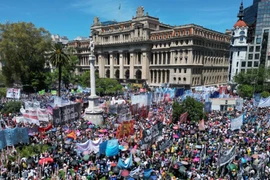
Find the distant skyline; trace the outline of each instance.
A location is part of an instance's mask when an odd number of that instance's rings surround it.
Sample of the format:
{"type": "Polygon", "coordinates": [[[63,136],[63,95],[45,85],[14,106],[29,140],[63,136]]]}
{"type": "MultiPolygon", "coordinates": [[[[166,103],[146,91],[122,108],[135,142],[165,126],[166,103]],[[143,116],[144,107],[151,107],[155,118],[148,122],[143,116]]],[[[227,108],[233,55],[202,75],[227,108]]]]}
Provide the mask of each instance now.
{"type": "MultiPolygon", "coordinates": [[[[98,16],[101,22],[111,20],[122,21],[129,20],[136,15],[136,10],[138,6],[143,6],[146,12],[151,16],[158,17],[162,23],[173,25],[197,24],[209,29],[215,30],[224,33],[226,29],[231,29],[237,20],[237,15],[241,1],[242,0],[146,0],[75,0],[12,0],[0,2],[0,23],[11,22],[21,22],[19,21],[31,22],[37,26],[35,27],[42,27],[49,31],[52,34],[58,34],[61,36],[66,36],[71,40],[79,36],[88,37],[90,33],[90,26],[92,25],[94,16],[98,16]]],[[[243,0],[244,7],[248,7],[252,4],[253,0],[243,0]]]]}

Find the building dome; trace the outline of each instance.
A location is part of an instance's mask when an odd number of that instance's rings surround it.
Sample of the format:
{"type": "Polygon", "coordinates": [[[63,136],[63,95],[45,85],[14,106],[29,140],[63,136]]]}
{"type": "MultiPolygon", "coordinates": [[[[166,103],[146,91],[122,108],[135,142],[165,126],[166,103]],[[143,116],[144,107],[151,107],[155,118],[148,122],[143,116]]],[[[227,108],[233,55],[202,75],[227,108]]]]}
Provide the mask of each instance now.
{"type": "Polygon", "coordinates": [[[242,20],[240,19],[235,23],[234,28],[237,27],[247,27],[247,24],[242,20]]]}

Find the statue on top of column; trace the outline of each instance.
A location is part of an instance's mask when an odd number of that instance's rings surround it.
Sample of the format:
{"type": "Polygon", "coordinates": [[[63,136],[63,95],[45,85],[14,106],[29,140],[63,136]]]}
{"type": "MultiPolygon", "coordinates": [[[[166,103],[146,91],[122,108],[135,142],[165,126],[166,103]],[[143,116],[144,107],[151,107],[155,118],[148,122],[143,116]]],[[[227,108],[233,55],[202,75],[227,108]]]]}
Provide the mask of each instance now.
{"type": "Polygon", "coordinates": [[[144,7],[140,6],[139,8],[138,6],[136,13],[136,17],[143,17],[144,15],[144,7]]]}
{"type": "Polygon", "coordinates": [[[90,41],[90,43],[88,47],[89,50],[90,48],[90,54],[93,55],[94,53],[94,51],[95,45],[93,40],[91,36],[90,41]]]}

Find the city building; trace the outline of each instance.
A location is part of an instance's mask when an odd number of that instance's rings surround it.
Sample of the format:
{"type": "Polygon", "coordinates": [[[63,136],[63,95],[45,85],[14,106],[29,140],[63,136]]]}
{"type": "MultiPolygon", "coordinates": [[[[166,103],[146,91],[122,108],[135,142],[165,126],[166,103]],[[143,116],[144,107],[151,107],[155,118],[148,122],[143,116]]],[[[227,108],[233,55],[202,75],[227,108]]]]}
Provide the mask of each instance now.
{"type": "MultiPolygon", "coordinates": [[[[136,12],[136,16],[129,21],[119,22],[114,21],[100,22],[98,17],[94,17],[94,23],[91,27],[91,36],[95,42],[96,70],[101,78],[113,78],[118,80],[123,83],[146,83],[150,86],[160,86],[166,84],[175,87],[180,87],[190,88],[195,86],[208,85],[215,85],[227,83],[228,77],[229,54],[230,36],[195,24],[191,24],[178,26],[172,26],[160,22],[159,18],[153,17],[144,12],[144,7],[139,7],[136,12]]],[[[75,48],[80,61],[76,73],[79,74],[86,70],[89,70],[89,63],[88,58],[89,52],[88,48],[89,40],[74,40],[69,42],[69,46],[75,48]]]]}
{"type": "MultiPolygon", "coordinates": [[[[270,28],[270,0],[254,0],[252,5],[248,7],[243,11],[245,15],[243,20],[246,22],[249,27],[248,36],[248,41],[249,45],[247,55],[248,60],[253,62],[253,63],[257,65],[253,67],[257,67],[260,65],[269,66],[270,64],[270,44],[269,46],[270,38],[269,32],[270,28]]],[[[244,67],[242,67],[242,69],[247,69],[244,67]]]]}
{"type": "Polygon", "coordinates": [[[241,3],[238,15],[237,14],[238,20],[233,27],[232,32],[231,41],[230,56],[229,77],[229,82],[233,82],[233,80],[234,76],[243,70],[246,70],[247,68],[251,68],[259,66],[258,65],[258,60],[256,63],[251,61],[247,61],[247,57],[246,59],[248,45],[247,40],[248,31],[248,27],[246,23],[243,19],[244,15],[243,3],[241,3]]]}
{"type": "Polygon", "coordinates": [[[63,45],[67,45],[69,41],[69,39],[65,36],[61,36],[57,34],[53,35],[51,35],[51,38],[53,42],[58,43],[62,43],[63,45]]]}

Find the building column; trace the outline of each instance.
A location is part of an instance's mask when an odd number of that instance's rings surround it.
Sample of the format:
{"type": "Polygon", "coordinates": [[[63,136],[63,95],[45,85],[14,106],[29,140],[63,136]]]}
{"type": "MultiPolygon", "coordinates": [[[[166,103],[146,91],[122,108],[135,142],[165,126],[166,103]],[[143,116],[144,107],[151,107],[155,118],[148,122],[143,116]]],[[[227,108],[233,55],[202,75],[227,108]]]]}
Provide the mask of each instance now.
{"type": "Polygon", "coordinates": [[[110,54],[110,78],[115,78],[114,75],[114,55],[112,54],[110,54]]]}
{"type": "Polygon", "coordinates": [[[134,79],[134,53],[130,53],[130,77],[128,78],[133,79],[134,79]]]}
{"type": "Polygon", "coordinates": [[[143,52],[142,55],[141,63],[142,67],[142,79],[144,79],[148,80],[149,78],[149,62],[150,52],[143,52]]]}
{"type": "Polygon", "coordinates": [[[168,52],[165,52],[165,64],[168,64],[168,52]]]}
{"type": "Polygon", "coordinates": [[[159,81],[159,70],[156,70],[156,82],[158,85],[159,81]]]}
{"type": "Polygon", "coordinates": [[[119,57],[119,61],[120,73],[120,77],[119,75],[120,79],[124,79],[124,60],[123,55],[124,54],[120,53],[119,57]]]}
{"type": "Polygon", "coordinates": [[[160,73],[160,82],[161,84],[164,83],[163,80],[163,70],[161,70],[160,73]]]}
{"type": "Polygon", "coordinates": [[[155,64],[156,56],[155,58],[156,54],[154,51],[153,55],[152,64],[155,64]]]}
{"type": "Polygon", "coordinates": [[[98,65],[99,73],[99,77],[103,78],[104,76],[104,56],[101,54],[98,55],[98,60],[99,64],[98,65]]]}
{"type": "Polygon", "coordinates": [[[167,80],[167,70],[165,70],[164,73],[164,81],[165,79],[164,83],[168,83],[167,80]]]}

